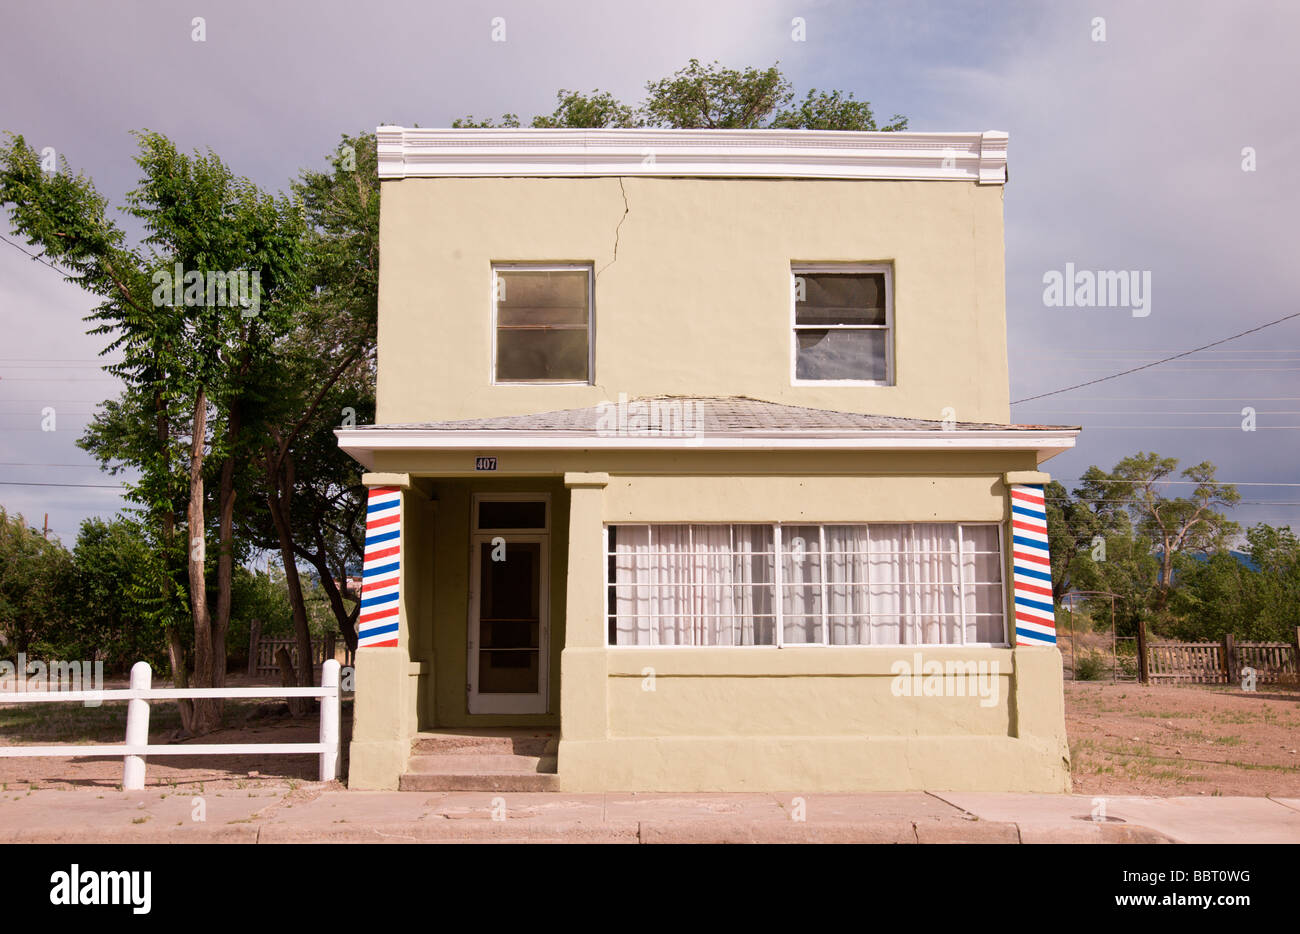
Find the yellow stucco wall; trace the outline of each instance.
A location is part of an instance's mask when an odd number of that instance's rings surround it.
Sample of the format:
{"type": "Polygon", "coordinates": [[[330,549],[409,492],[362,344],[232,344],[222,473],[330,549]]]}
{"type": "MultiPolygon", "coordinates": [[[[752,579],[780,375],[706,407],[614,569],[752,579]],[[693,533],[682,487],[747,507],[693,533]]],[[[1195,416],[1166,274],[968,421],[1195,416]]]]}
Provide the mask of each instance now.
{"type": "MultiPolygon", "coordinates": [[[[404,552],[402,649],[364,650],[358,665],[359,715],[352,773],[362,787],[396,787],[401,745],[417,726],[560,723],[559,780],[563,789],[644,791],[948,789],[1068,791],[1069,784],[1059,652],[1054,648],[921,648],[922,662],[980,661],[997,666],[995,701],[967,695],[898,696],[894,663],[916,659],[912,647],[634,648],[606,646],[602,525],[623,522],[1008,522],[1006,473],[1036,471],[1035,452],[535,452],[495,450],[442,453],[377,452],[374,470],[410,474],[414,487],[437,502],[404,511],[404,552]],[[470,717],[465,706],[469,496],[474,489],[552,492],[551,713],[532,717],[470,717]],[[497,456],[498,473],[486,479],[473,470],[477,453],[497,456]]],[[[490,416],[594,405],[621,394],[744,395],[780,403],[878,414],[1006,423],[1009,417],[1003,274],[1002,188],[964,183],[630,178],[565,179],[431,178],[385,181],[382,188],[378,406],[380,424],[490,416]],[[799,262],[889,262],[894,269],[894,386],[793,386],[790,377],[790,268],[799,262]],[[492,262],[588,262],[595,269],[595,370],[591,386],[491,386],[492,262]]],[[[1008,546],[1003,580],[1012,579],[1008,546]]]]}
{"type": "Polygon", "coordinates": [[[377,422],[395,423],[522,413],[592,405],[627,394],[747,395],[774,402],[859,412],[942,419],[950,406],[957,421],[1007,422],[1009,415],[1003,272],[1002,187],[949,182],[622,178],[431,178],[385,181],[382,187],[378,402],[377,422]],[[491,263],[510,261],[582,262],[595,267],[595,384],[590,386],[491,386],[491,263]],[[791,386],[790,273],[792,262],[891,262],[894,268],[895,386],[791,386]]]}

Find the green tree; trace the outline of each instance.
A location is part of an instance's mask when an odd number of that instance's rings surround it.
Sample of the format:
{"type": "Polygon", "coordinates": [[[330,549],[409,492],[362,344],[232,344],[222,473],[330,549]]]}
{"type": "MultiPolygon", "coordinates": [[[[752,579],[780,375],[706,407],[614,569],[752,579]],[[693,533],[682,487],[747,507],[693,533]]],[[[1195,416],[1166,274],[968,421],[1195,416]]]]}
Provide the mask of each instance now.
{"type": "Polygon", "coordinates": [[[534,117],[531,125],[535,128],[603,128],[607,127],[628,128],[639,125],[639,120],[633,108],[620,102],[607,92],[593,90],[589,96],[579,92],[562,89],[557,92],[557,107],[551,115],[534,117]]]}
{"type": "MultiPolygon", "coordinates": [[[[222,686],[225,679],[231,579],[239,556],[233,534],[235,503],[254,448],[266,435],[265,403],[276,387],[275,342],[287,330],[297,305],[303,229],[297,209],[288,199],[265,195],[249,180],[235,176],[214,153],[184,155],[161,133],[139,132],[141,182],[128,196],[126,211],[144,226],[145,238],[135,247],[106,215],[107,203],[90,180],[67,170],[43,173],[38,156],[19,135],[0,149],[0,200],[11,205],[15,229],[101,302],[91,316],[92,332],[110,338],[105,352],[121,352],[122,362],[105,367],[127,385],[124,394],[95,418],[81,443],[111,469],[134,468],[141,474],[128,495],[159,532],[158,548],[169,559],[182,555],[193,640],[193,683],[200,687],[222,686]],[[234,301],[227,277],[242,272],[251,289],[234,301]],[[207,579],[210,537],[216,540],[214,604],[207,579]],[[176,542],[179,522],[185,523],[185,537],[176,542]]],[[[222,705],[219,700],[179,701],[185,727],[196,734],[212,730],[220,720],[222,705]]],[[[169,625],[169,655],[176,684],[189,683],[178,619],[169,625]]],[[[160,605],[170,606],[176,574],[161,577],[160,605]]]]}
{"type": "Polygon", "coordinates": [[[82,523],[73,553],[75,576],[72,588],[73,609],[66,634],[61,640],[69,657],[102,659],[110,672],[125,673],[136,661],[145,660],[155,667],[165,663],[167,656],[166,620],[170,614],[159,612],[157,580],[168,572],[160,552],[151,546],[147,529],[141,523],[126,517],[106,521],[95,517],[82,523]]]}
{"type": "MultiPolygon", "coordinates": [[[[306,279],[313,292],[293,330],[281,341],[276,416],[262,445],[260,482],[267,512],[252,533],[263,546],[279,550],[301,659],[310,658],[310,622],[298,563],[302,560],[314,568],[345,641],[355,650],[358,600],[349,600],[339,582],[360,565],[364,536],[365,489],[361,487],[355,463],[339,447],[331,429],[340,424],[373,421],[377,323],[379,194],[376,140],[371,132],[343,137],[327,171],[305,171],[294,186],[307,224],[306,279]]],[[[301,684],[310,683],[311,669],[304,664],[296,674],[301,684]]]]}
{"type": "Polygon", "coordinates": [[[716,62],[704,66],[696,59],[691,59],[687,65],[669,77],[646,83],[648,97],[642,107],[646,122],[651,126],[715,129],[750,129],[762,127],[766,119],[792,99],[793,93],[790,83],[774,65],[761,71],[750,67],[742,71],[724,68],[716,62]]]}
{"type": "Polygon", "coordinates": [[[73,579],[73,566],[71,556],[58,540],[47,540],[38,529],[29,528],[21,515],[11,516],[0,506],[0,636],[11,652],[47,656],[60,654],[54,641],[68,617],[69,605],[66,594],[73,579]]]}
{"type": "MultiPolygon", "coordinates": [[[[635,107],[621,102],[608,92],[593,90],[589,95],[563,89],[557,92],[557,107],[551,115],[534,117],[532,127],[624,128],[641,126],[675,128],[722,129],[786,128],[818,130],[897,131],[907,129],[907,117],[895,114],[885,126],[878,126],[869,102],[856,100],[852,92],[810,90],[796,106],[789,106],[794,99],[793,86],[775,64],[767,69],[734,69],[722,67],[717,61],[705,65],[693,57],[686,66],[664,78],[646,83],[647,98],[635,107]]],[[[452,121],[452,128],[520,127],[518,115],[508,112],[499,123],[467,116],[452,121]]]]}
{"type": "Polygon", "coordinates": [[[811,89],[797,107],[779,112],[772,121],[771,127],[820,130],[901,131],[907,129],[908,119],[896,113],[885,126],[878,126],[869,102],[855,100],[852,91],[844,96],[840,91],[822,92],[811,89]]]}
{"type": "Polygon", "coordinates": [[[1258,524],[1247,531],[1248,551],[1253,568],[1229,551],[1217,551],[1202,562],[1188,561],[1179,570],[1180,586],[1171,601],[1171,606],[1180,616],[1172,631],[1177,637],[1193,641],[1219,639],[1229,633],[1242,640],[1291,642],[1300,623],[1300,543],[1290,528],[1258,524]]]}
{"type": "Polygon", "coordinates": [[[1178,459],[1141,452],[1122,459],[1100,483],[1107,499],[1126,508],[1133,520],[1136,532],[1149,541],[1161,561],[1154,581],[1156,610],[1164,610],[1174,585],[1174,572],[1179,556],[1197,553],[1205,555],[1223,548],[1239,530],[1238,526],[1218,510],[1232,505],[1241,500],[1235,486],[1215,481],[1216,466],[1207,461],[1182,470],[1181,477],[1195,484],[1190,496],[1169,496],[1159,489],[1161,482],[1177,472],[1178,459]]]}

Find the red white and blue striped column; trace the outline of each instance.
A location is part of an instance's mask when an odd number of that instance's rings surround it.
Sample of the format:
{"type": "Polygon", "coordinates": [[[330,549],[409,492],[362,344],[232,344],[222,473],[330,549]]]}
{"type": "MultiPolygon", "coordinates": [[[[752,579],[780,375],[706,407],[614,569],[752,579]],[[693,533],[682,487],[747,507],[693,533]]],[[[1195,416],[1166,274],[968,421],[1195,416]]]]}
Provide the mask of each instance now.
{"type": "Polygon", "coordinates": [[[364,551],[361,603],[358,619],[358,648],[398,646],[401,550],[401,490],[395,487],[374,487],[369,490],[364,551]]]}
{"type": "Polygon", "coordinates": [[[1043,484],[1012,484],[1010,488],[1013,553],[1013,597],[1016,645],[1056,645],[1056,635],[1050,557],[1044,490],[1043,484]]]}

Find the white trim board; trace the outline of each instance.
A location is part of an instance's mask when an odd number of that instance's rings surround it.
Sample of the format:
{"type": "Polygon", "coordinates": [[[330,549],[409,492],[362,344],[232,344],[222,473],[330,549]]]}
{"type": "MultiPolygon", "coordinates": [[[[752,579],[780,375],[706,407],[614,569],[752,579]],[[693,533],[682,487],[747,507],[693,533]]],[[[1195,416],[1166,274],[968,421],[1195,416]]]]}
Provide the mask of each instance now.
{"type": "Polygon", "coordinates": [[[635,451],[678,450],[721,451],[936,450],[986,451],[1037,450],[1040,462],[1074,446],[1078,429],[1053,430],[899,431],[884,430],[850,435],[832,432],[705,432],[689,437],[597,435],[590,432],[441,430],[412,428],[371,429],[335,429],[340,447],[368,468],[372,466],[376,451],[466,451],[521,450],[544,451],[577,450],[635,451]]]}
{"type": "Polygon", "coordinates": [[[1000,186],[1007,181],[1008,134],[1001,131],[945,133],[794,130],[566,129],[497,128],[491,129],[444,129],[383,126],[376,128],[380,179],[424,177],[599,176],[800,178],[961,181],[1000,186]]]}

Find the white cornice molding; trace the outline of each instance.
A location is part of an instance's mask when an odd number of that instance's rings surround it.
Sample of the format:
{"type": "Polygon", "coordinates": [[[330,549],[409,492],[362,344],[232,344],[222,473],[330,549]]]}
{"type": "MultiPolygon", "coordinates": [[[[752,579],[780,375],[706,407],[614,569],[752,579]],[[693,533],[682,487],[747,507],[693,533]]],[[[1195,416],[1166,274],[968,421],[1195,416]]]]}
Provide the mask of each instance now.
{"type": "Polygon", "coordinates": [[[1008,135],[1000,130],[971,133],[863,132],[792,130],[558,129],[434,129],[382,126],[377,129],[379,178],[384,179],[423,177],[659,176],[919,180],[962,181],[996,185],[1005,184],[1008,135]]]}

